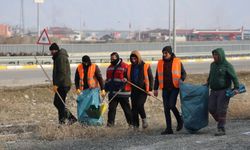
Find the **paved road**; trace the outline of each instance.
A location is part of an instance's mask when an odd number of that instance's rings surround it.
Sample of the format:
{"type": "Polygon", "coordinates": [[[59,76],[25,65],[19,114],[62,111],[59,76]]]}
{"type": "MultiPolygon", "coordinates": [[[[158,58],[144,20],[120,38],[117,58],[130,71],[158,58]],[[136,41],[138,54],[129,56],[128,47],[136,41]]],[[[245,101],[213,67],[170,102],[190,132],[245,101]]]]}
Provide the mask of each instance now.
{"type": "MultiPolygon", "coordinates": [[[[0,70],[0,87],[5,86],[18,86],[22,85],[22,86],[26,85],[41,84],[46,83],[46,78],[41,69],[30,69],[26,70],[0,70]]],[[[184,65],[188,74],[207,73],[208,73],[209,67],[210,62],[185,62],[184,65]]],[[[234,60],[230,62],[234,65],[236,71],[250,71],[250,60],[234,60]]],[[[103,76],[104,78],[105,76],[107,66],[100,66],[103,76]]],[[[71,70],[72,78],[73,80],[76,67],[72,67],[72,72],[71,70]]],[[[152,68],[154,74],[155,72],[156,64],[152,64],[152,68]]],[[[52,70],[50,69],[46,69],[47,73],[51,75],[52,70]]]]}

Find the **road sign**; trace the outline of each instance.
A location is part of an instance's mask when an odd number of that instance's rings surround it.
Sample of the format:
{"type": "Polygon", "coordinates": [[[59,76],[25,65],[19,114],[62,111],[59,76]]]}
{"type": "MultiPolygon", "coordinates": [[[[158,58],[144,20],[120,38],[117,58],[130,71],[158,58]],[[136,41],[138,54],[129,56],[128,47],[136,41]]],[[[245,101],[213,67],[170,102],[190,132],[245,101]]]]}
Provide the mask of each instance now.
{"type": "Polygon", "coordinates": [[[37,42],[37,44],[50,45],[51,43],[48,36],[46,29],[44,29],[39,38],[37,42]]]}

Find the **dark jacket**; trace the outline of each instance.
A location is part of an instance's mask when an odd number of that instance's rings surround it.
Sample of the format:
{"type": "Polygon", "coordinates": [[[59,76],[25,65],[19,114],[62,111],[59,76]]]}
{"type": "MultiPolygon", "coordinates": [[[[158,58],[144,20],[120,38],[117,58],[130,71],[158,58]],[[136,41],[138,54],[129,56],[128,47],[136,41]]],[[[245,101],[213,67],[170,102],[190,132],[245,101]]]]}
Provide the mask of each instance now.
{"type": "MultiPolygon", "coordinates": [[[[173,59],[176,57],[174,53],[173,52],[171,57],[170,60],[164,60],[164,76],[163,81],[164,79],[164,85],[163,89],[170,91],[175,88],[173,84],[172,77],[172,67],[173,59]]],[[[158,90],[159,87],[158,72],[156,71],[155,81],[154,86],[154,90],[158,90]]],[[[182,63],[181,64],[181,80],[184,81],[186,77],[186,72],[182,63]]]]}
{"type": "Polygon", "coordinates": [[[238,79],[234,69],[232,65],[226,59],[224,51],[222,48],[218,48],[214,50],[213,49],[212,53],[217,53],[219,56],[219,61],[217,62],[212,62],[210,66],[210,70],[208,79],[208,83],[211,89],[214,90],[219,90],[229,88],[231,88],[231,82],[233,81],[235,90],[236,89],[238,89],[239,85],[238,79]]]}
{"type": "Polygon", "coordinates": [[[53,84],[59,87],[70,87],[71,85],[71,75],[70,64],[68,59],[68,55],[65,49],[61,49],[51,58],[54,60],[53,65],[53,84]]]}
{"type": "MultiPolygon", "coordinates": [[[[146,88],[144,80],[145,79],[144,74],[144,66],[145,62],[142,60],[141,56],[138,51],[133,51],[132,50],[131,55],[135,55],[136,56],[138,60],[138,64],[134,65],[132,63],[131,67],[131,71],[130,75],[132,83],[136,84],[136,85],[145,90],[146,90],[146,88]]],[[[147,71],[149,80],[149,91],[152,91],[153,87],[153,76],[152,71],[150,65],[147,71]]],[[[132,88],[131,89],[136,92],[141,93],[142,91],[135,87],[131,85],[132,88]]]]}
{"type": "MultiPolygon", "coordinates": [[[[104,80],[103,80],[101,72],[98,66],[96,64],[95,76],[98,81],[99,85],[100,85],[100,89],[103,90],[104,88],[104,80]]],[[[87,78],[88,70],[89,66],[84,66],[83,64],[84,68],[84,89],[90,88],[89,87],[87,82],[87,78]]],[[[75,74],[75,83],[76,89],[79,89],[79,82],[80,78],[78,70],[78,69],[77,67],[75,74]]]]}

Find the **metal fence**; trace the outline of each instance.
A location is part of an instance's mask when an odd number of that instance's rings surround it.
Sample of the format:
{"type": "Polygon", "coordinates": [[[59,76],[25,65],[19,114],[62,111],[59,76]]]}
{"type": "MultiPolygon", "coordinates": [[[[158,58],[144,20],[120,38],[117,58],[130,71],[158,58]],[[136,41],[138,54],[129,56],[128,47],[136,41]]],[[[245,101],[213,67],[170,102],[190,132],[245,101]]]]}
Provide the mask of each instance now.
{"type": "MultiPolygon", "coordinates": [[[[170,45],[166,42],[152,42],[144,43],[141,42],[137,43],[111,43],[89,44],[60,44],[59,43],[60,47],[64,48],[70,53],[92,52],[118,51],[124,51],[139,50],[143,51],[152,50],[160,50],[166,45],[170,45]]],[[[199,52],[210,51],[215,48],[220,47],[226,50],[226,51],[245,50],[250,50],[250,42],[248,41],[212,41],[210,42],[185,42],[177,43],[177,45],[176,49],[177,53],[188,52],[199,52]]],[[[48,45],[42,46],[43,45],[29,44],[13,44],[9,45],[4,44],[0,45],[0,52],[5,53],[17,53],[24,52],[31,53],[42,52],[43,50],[48,53],[48,45]]]]}

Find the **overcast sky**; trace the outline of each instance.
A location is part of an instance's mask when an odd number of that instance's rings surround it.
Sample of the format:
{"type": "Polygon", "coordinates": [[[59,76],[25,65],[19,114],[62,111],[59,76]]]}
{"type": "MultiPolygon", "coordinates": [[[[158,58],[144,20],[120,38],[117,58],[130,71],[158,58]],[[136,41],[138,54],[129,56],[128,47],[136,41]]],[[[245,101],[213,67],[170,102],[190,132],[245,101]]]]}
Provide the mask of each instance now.
{"type": "MultiPolygon", "coordinates": [[[[169,16],[169,0],[44,0],[44,4],[40,4],[40,24],[41,28],[53,26],[64,26],[71,27],[75,29],[116,29],[129,30],[129,22],[131,22],[131,29],[139,29],[168,28],[169,16]]],[[[227,28],[234,29],[243,27],[250,29],[250,0],[176,0],[176,28],[197,28],[201,29],[214,28],[227,28]]],[[[1,0],[0,11],[0,23],[4,23],[12,25],[20,25],[21,0],[1,0]]],[[[37,6],[34,2],[34,0],[24,0],[24,22],[26,28],[36,28],[37,24],[37,6]]]]}

